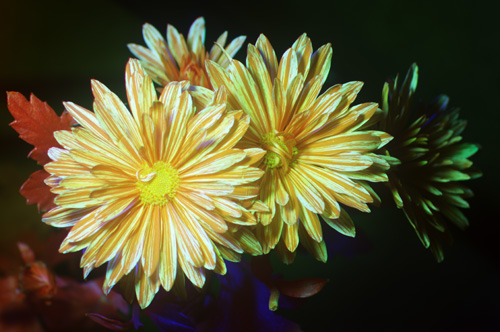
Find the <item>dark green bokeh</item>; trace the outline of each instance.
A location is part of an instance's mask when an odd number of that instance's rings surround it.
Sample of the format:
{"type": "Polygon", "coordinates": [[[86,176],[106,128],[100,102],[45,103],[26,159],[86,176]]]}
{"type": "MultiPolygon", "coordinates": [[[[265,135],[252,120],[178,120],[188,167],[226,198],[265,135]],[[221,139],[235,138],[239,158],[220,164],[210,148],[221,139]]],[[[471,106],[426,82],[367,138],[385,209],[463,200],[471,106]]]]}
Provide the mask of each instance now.
{"type": "MultiPolygon", "coordinates": [[[[372,250],[351,259],[332,255],[326,265],[301,256],[295,264],[282,270],[289,276],[326,276],[331,280],[321,293],[308,301],[300,311],[291,313],[283,310],[283,314],[294,319],[307,331],[330,330],[346,331],[367,330],[399,331],[420,330],[492,330],[500,325],[498,298],[499,263],[496,245],[499,232],[496,187],[500,182],[495,162],[499,143],[497,124],[500,119],[497,101],[499,87],[497,18],[493,10],[464,1],[434,1],[423,4],[419,1],[306,1],[218,2],[126,1],[96,0],[67,2],[26,0],[0,4],[0,43],[2,50],[0,57],[0,136],[3,148],[0,181],[0,197],[3,210],[0,241],[11,241],[26,230],[46,231],[34,206],[27,207],[17,189],[37,166],[25,157],[30,149],[8,125],[12,118],[6,108],[5,91],[21,91],[26,97],[31,92],[49,103],[59,114],[62,110],[62,101],[72,101],[90,109],[92,102],[89,79],[98,79],[125,100],[124,69],[130,54],[125,46],[128,41],[143,44],[141,25],[147,21],[163,32],[169,22],[185,34],[195,17],[204,16],[207,23],[207,45],[226,29],[231,39],[244,33],[253,44],[260,32],[266,34],[280,56],[302,32],[307,32],[316,48],[330,41],[333,46],[333,66],[326,85],[353,80],[365,81],[365,85],[356,103],[379,100],[384,80],[399,72],[403,76],[412,62],[417,62],[420,68],[420,76],[416,97],[428,102],[442,92],[450,96],[450,105],[461,107],[461,116],[469,121],[465,134],[465,141],[481,143],[483,149],[471,159],[484,173],[483,178],[468,183],[476,195],[470,202],[472,207],[466,213],[472,225],[465,233],[453,228],[455,243],[445,251],[445,262],[437,264],[430,253],[423,248],[401,212],[391,210],[390,200],[371,214],[352,213],[355,221],[372,243],[372,250]]],[[[244,49],[236,58],[244,60],[244,49]]]]}

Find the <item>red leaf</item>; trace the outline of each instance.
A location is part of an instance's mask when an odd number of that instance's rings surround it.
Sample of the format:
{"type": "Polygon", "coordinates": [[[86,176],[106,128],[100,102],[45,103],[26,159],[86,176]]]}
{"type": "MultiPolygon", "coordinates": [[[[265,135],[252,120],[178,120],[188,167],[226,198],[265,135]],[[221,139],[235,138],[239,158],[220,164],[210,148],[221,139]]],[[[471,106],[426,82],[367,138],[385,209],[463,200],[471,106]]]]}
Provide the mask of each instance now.
{"type": "Polygon", "coordinates": [[[37,204],[38,210],[41,211],[47,211],[56,206],[53,202],[56,195],[50,192],[50,188],[46,185],[44,181],[49,175],[45,170],[41,169],[31,174],[21,187],[20,190],[21,195],[26,198],[27,204],[37,204]]]}
{"type": "Polygon", "coordinates": [[[318,278],[302,278],[300,279],[290,280],[278,279],[275,281],[275,285],[282,294],[292,297],[297,298],[306,298],[314,295],[318,293],[325,285],[328,281],[328,279],[318,278]]]}
{"type": "Polygon", "coordinates": [[[15,120],[10,125],[19,133],[19,137],[35,147],[28,156],[35,160],[42,166],[51,161],[46,152],[52,147],[60,147],[53,135],[54,132],[60,130],[68,130],[74,122],[73,118],[66,111],[59,117],[47,103],[41,101],[32,94],[29,102],[20,92],[7,92],[8,108],[15,120]]]}
{"type": "Polygon", "coordinates": [[[97,323],[111,330],[116,331],[126,331],[131,329],[134,327],[132,321],[127,322],[123,322],[118,320],[109,318],[99,314],[93,313],[88,313],[87,316],[97,323]]]}
{"type": "MultiPolygon", "coordinates": [[[[65,112],[59,117],[47,103],[41,101],[32,94],[29,102],[20,92],[7,92],[8,108],[15,120],[10,124],[19,134],[20,138],[33,145],[34,149],[28,155],[42,166],[51,161],[47,154],[50,147],[61,147],[54,137],[53,132],[60,130],[69,130],[75,122],[69,113],[65,112]]],[[[43,181],[50,175],[42,169],[33,173],[21,187],[20,192],[26,199],[28,204],[37,204],[38,210],[43,211],[49,210],[55,206],[53,202],[55,195],[50,192],[50,188],[43,181]]]]}

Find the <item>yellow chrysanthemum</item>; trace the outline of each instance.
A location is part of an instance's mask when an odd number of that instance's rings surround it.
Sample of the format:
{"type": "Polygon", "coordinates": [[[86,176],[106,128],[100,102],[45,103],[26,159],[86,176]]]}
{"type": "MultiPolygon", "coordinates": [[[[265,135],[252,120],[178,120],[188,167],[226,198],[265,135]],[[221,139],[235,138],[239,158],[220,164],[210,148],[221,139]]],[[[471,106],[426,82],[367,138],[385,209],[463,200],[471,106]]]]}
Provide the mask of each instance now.
{"type": "Polygon", "coordinates": [[[245,36],[240,36],[231,41],[223,52],[223,48],[226,42],[228,33],[224,32],[217,40],[215,45],[211,48],[210,52],[206,52],[204,44],[205,40],[205,23],[204,18],[200,17],[191,25],[186,42],[183,35],[178,32],[173,26],[168,25],[167,30],[167,40],[151,25],[147,23],[143,25],[143,35],[148,48],[132,43],[128,45],[129,49],[142,63],[147,72],[155,82],[163,86],[172,81],[177,81],[188,80],[191,84],[211,88],[211,87],[205,68],[205,59],[209,59],[218,63],[225,68],[228,65],[232,56],[234,56],[241,47],[246,38],[245,36]]]}
{"type": "MultiPolygon", "coordinates": [[[[81,260],[85,276],[94,268],[108,261],[106,278],[103,288],[106,294],[124,275],[135,284],[135,292],[141,307],[146,307],[161,286],[170,291],[176,277],[184,280],[184,273],[195,286],[203,287],[206,269],[225,274],[224,258],[237,260],[244,246],[258,241],[244,226],[256,223],[255,216],[237,202],[257,196],[258,188],[251,183],[261,178],[263,171],[251,165],[261,159],[265,152],[259,149],[241,149],[233,148],[249,126],[249,118],[240,111],[226,111],[224,88],[215,91],[213,100],[195,113],[187,82],[175,82],[168,84],[158,98],[151,80],[145,73],[137,60],[130,60],[126,69],[126,87],[130,113],[115,94],[98,81],[92,80],[92,90],[95,98],[94,113],[72,103],[65,103],[66,109],[81,126],[69,131],[57,131],[54,136],[65,149],[53,148],[48,152],[52,161],[44,167],[51,175],[46,182],[57,195],[54,203],[58,206],[43,215],[43,221],[56,227],[73,227],[59,249],[65,253],[86,248],[81,260]]],[[[254,245],[251,252],[259,255],[259,247],[254,245]]]]}
{"type": "Polygon", "coordinates": [[[452,241],[446,220],[450,221],[462,230],[468,226],[468,220],[460,209],[470,207],[465,198],[472,196],[472,191],[463,185],[462,182],[480,176],[480,172],[472,168],[472,162],[468,159],[478,151],[478,145],[462,142],[461,135],[466,125],[466,121],[459,118],[459,109],[447,109],[448,97],[442,95],[429,105],[421,104],[414,110],[413,99],[418,80],[418,67],[414,63],[410,68],[400,88],[397,80],[387,82],[384,86],[382,96],[382,117],[377,127],[388,132],[395,137],[383,150],[392,166],[388,174],[389,180],[388,184],[392,192],[397,207],[402,209],[425,247],[430,249],[437,261],[442,261],[444,257],[443,250],[443,243],[452,241]]]}
{"type": "MultiPolygon", "coordinates": [[[[328,225],[347,235],[354,236],[354,225],[339,203],[344,204],[366,212],[370,211],[366,203],[372,203],[377,197],[365,181],[387,181],[384,171],[388,166],[384,159],[370,152],[386,144],[392,137],[380,131],[357,131],[359,127],[369,120],[377,109],[377,103],[367,103],[349,108],[362,86],[361,81],[336,85],[319,95],[329,71],[332,51],[330,45],[324,45],[313,54],[311,42],[304,33],[286,52],[279,63],[272,47],[264,35],[259,36],[256,45],[248,45],[247,66],[233,59],[227,69],[212,61],[207,61],[207,70],[214,89],[224,85],[228,90],[228,104],[231,108],[244,110],[251,118],[250,128],[239,144],[241,148],[260,147],[267,151],[260,165],[265,172],[261,182],[260,200],[269,207],[269,211],[257,212],[259,224],[256,231],[266,253],[277,246],[278,252],[284,261],[291,262],[299,241],[318,259],[326,262],[327,258],[318,213],[322,216],[328,225]]],[[[195,100],[209,100],[212,94],[207,89],[195,88],[195,100]]]]}

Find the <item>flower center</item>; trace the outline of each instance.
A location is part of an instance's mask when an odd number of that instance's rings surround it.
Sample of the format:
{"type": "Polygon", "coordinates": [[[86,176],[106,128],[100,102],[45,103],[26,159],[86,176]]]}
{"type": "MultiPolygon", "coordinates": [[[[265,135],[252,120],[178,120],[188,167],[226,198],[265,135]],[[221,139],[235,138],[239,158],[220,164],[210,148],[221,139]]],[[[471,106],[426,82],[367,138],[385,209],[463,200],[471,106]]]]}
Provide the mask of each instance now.
{"type": "Polygon", "coordinates": [[[294,158],[298,153],[298,149],[294,146],[296,141],[287,134],[277,134],[272,132],[262,136],[261,141],[263,148],[267,150],[267,152],[264,158],[264,163],[268,169],[283,167],[285,164],[285,168],[293,164],[294,158]]]}
{"type": "Polygon", "coordinates": [[[175,197],[179,184],[179,178],[178,171],[168,163],[160,161],[151,166],[153,167],[146,166],[137,172],[137,186],[140,191],[140,199],[144,204],[157,205],[164,205],[175,197]]]}
{"type": "MultiPolygon", "coordinates": [[[[179,72],[179,80],[186,80],[190,81],[190,84],[204,87],[211,88],[211,84],[210,83],[203,67],[198,61],[195,54],[193,54],[184,56],[181,62],[179,72]]],[[[204,63],[204,56],[201,63],[204,63]]]]}

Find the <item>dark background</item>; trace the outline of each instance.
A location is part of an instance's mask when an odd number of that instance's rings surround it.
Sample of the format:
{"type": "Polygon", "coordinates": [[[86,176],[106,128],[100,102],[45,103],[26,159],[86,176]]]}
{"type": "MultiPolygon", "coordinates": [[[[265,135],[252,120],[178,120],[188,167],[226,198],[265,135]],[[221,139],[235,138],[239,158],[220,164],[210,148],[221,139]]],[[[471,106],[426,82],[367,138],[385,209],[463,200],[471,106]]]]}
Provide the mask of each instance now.
{"type": "MultiPolygon", "coordinates": [[[[327,85],[354,80],[364,81],[365,85],[356,102],[379,101],[383,81],[398,74],[404,75],[412,62],[417,62],[421,69],[416,98],[429,101],[442,92],[450,97],[450,105],[461,107],[461,116],[469,121],[464,141],[481,143],[482,149],[472,159],[484,173],[482,178],[468,183],[477,196],[470,199],[471,209],[465,211],[472,225],[464,233],[453,227],[454,245],[445,249],[445,262],[437,264],[431,254],[421,246],[413,230],[400,211],[393,211],[390,200],[370,214],[352,213],[359,231],[370,244],[370,250],[358,250],[353,258],[331,253],[327,264],[315,262],[311,257],[299,255],[296,263],[288,267],[277,265],[287,277],[325,276],[331,280],[322,292],[309,300],[301,310],[292,312],[283,309],[279,312],[299,323],[305,331],[411,331],[415,330],[496,331],[500,329],[499,281],[500,269],[497,248],[499,232],[498,203],[498,133],[499,57],[498,20],[494,9],[464,1],[310,1],[193,2],[189,1],[48,1],[24,0],[0,4],[0,135],[1,145],[0,202],[3,214],[0,223],[0,242],[14,241],[18,235],[30,230],[46,234],[48,226],[43,225],[34,206],[27,206],[17,189],[38,166],[25,158],[31,147],[20,140],[8,124],[12,119],[6,108],[5,91],[19,91],[27,97],[31,91],[60,113],[63,101],[71,101],[91,109],[90,78],[97,78],[125,100],[124,69],[130,54],[125,45],[130,42],[144,44],[140,27],[147,21],[163,32],[169,22],[185,35],[194,19],[204,15],[207,25],[207,47],[226,29],[230,39],[243,34],[253,44],[260,33],[267,34],[279,57],[303,31],[308,33],[315,49],[330,41],[333,46],[333,62],[327,85]]],[[[244,60],[244,48],[235,58],[244,60]]],[[[358,246],[358,242],[347,241],[349,247],[358,246]]]]}

